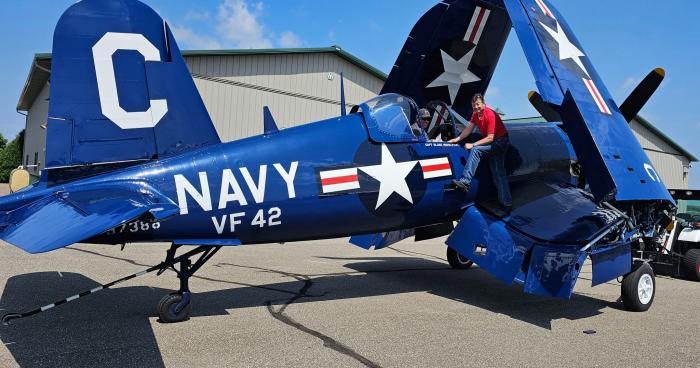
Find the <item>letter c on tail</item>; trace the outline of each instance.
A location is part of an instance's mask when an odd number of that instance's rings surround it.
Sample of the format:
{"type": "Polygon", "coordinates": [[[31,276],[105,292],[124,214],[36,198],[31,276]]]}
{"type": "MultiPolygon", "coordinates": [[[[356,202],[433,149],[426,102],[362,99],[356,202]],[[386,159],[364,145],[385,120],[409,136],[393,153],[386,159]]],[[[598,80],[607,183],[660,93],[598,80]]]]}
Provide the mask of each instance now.
{"type": "Polygon", "coordinates": [[[139,52],[146,61],[161,61],[159,50],[141,34],[107,32],[92,48],[102,114],[123,129],[152,128],[159,122],[168,111],[167,100],[150,100],[150,106],[147,111],[137,112],[128,112],[120,107],[112,56],[117,50],[131,50],[139,52]]]}

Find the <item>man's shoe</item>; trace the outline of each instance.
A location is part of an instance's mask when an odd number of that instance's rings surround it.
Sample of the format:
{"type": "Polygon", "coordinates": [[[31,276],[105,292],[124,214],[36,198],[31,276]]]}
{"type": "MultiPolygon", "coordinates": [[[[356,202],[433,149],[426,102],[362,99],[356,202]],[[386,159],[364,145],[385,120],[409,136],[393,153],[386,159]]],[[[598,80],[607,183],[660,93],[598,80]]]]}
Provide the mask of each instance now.
{"type": "Polygon", "coordinates": [[[469,192],[470,187],[471,186],[467,184],[461,181],[462,180],[453,179],[452,181],[456,188],[457,188],[465,192],[469,192]]]}

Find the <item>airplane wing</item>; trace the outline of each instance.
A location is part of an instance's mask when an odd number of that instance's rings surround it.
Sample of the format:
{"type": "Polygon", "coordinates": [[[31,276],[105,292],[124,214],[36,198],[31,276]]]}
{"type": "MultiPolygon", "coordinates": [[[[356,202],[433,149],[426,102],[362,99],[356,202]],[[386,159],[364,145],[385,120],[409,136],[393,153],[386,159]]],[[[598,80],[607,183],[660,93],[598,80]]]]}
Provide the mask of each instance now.
{"type": "Polygon", "coordinates": [[[168,198],[143,183],[111,183],[100,186],[94,186],[75,191],[59,191],[7,213],[0,227],[0,238],[30,253],[41,253],[64,247],[102,233],[124,223],[136,219],[149,211],[158,221],[179,213],[179,207],[168,198]]]}
{"type": "Polygon", "coordinates": [[[587,255],[586,244],[591,244],[591,256],[593,263],[593,284],[605,282],[631,271],[630,243],[625,241],[605,246],[594,245],[596,239],[621,223],[624,218],[614,211],[598,206],[588,193],[571,185],[534,181],[513,186],[514,210],[507,219],[501,219],[485,205],[468,207],[458,225],[447,241],[448,245],[502,281],[509,284],[516,280],[524,284],[526,292],[541,295],[569,298],[575,285],[579,273],[587,255]]]}
{"type": "Polygon", "coordinates": [[[559,106],[563,122],[592,191],[598,201],[605,200],[627,201],[636,200],[662,200],[674,203],[653,166],[636,139],[621,112],[592,65],[588,57],[561,14],[545,0],[504,0],[507,10],[534,75],[543,100],[548,103],[559,106]]]}
{"type": "Polygon", "coordinates": [[[462,116],[471,116],[471,98],[476,93],[484,93],[488,86],[510,31],[511,23],[505,10],[499,4],[477,1],[445,0],[432,7],[414,26],[391,71],[380,94],[397,93],[413,98],[421,107],[425,107],[429,101],[438,100],[445,102],[462,116]]]}

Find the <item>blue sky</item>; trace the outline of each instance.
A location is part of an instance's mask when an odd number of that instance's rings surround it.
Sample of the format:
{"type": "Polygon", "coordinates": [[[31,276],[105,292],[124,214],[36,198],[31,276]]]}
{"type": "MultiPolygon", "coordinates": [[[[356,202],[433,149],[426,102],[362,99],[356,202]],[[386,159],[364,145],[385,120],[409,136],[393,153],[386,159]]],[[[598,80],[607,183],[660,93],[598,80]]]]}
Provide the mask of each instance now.
{"type": "MultiPolygon", "coordinates": [[[[598,0],[576,1],[554,0],[554,4],[566,18],[614,97],[620,104],[639,80],[655,67],[660,66],[667,70],[667,78],[641,114],[694,155],[700,157],[700,76],[697,66],[700,53],[700,2],[683,0],[653,1],[649,0],[621,1],[598,0]]],[[[417,0],[356,0],[349,2],[310,0],[293,1],[289,0],[144,0],[171,24],[182,49],[283,47],[323,47],[335,44],[381,70],[388,73],[414,22],[437,1],[417,0]]],[[[34,0],[8,3],[0,16],[0,37],[2,44],[0,62],[0,133],[11,139],[24,127],[24,117],[15,112],[17,101],[27,76],[34,52],[50,52],[53,29],[62,12],[75,1],[61,0],[34,0]]],[[[537,115],[526,100],[527,92],[535,89],[533,78],[514,34],[512,34],[487,94],[488,104],[502,108],[509,118],[537,115]]],[[[691,172],[691,187],[700,189],[700,163],[691,172]]]]}

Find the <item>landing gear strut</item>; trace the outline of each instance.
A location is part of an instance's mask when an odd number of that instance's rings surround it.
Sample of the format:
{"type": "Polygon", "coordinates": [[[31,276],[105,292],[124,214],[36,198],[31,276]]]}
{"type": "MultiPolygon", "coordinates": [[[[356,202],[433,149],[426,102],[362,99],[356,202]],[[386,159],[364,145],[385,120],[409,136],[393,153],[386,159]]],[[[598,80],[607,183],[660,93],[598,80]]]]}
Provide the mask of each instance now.
{"type": "Polygon", "coordinates": [[[173,244],[167,252],[165,260],[159,264],[142,271],[119,279],[47,305],[24,312],[14,313],[7,313],[2,316],[1,322],[6,325],[13,320],[32,316],[78,299],[110,288],[121,283],[157,270],[159,275],[169,268],[175,271],[180,281],[179,291],[165,296],[158,304],[158,313],[161,321],[168,323],[185,321],[188,317],[191,310],[191,295],[188,284],[189,278],[221,249],[221,246],[200,246],[179,256],[175,255],[181,244],[173,244]],[[193,264],[189,258],[201,254],[193,264]],[[179,262],[179,269],[174,268],[179,262]]]}
{"type": "Polygon", "coordinates": [[[166,254],[166,260],[162,263],[163,267],[159,270],[158,275],[162,274],[166,269],[171,269],[175,272],[180,281],[180,286],[178,291],[164,296],[160,301],[157,308],[160,321],[167,323],[181,322],[188,319],[191,308],[191,293],[189,289],[189,278],[198,270],[222,248],[220,247],[200,246],[180,256],[176,256],[177,249],[181,246],[173,244],[166,254]],[[191,258],[201,253],[200,257],[192,264],[191,258]],[[174,267],[179,262],[179,269],[174,267]]]}

